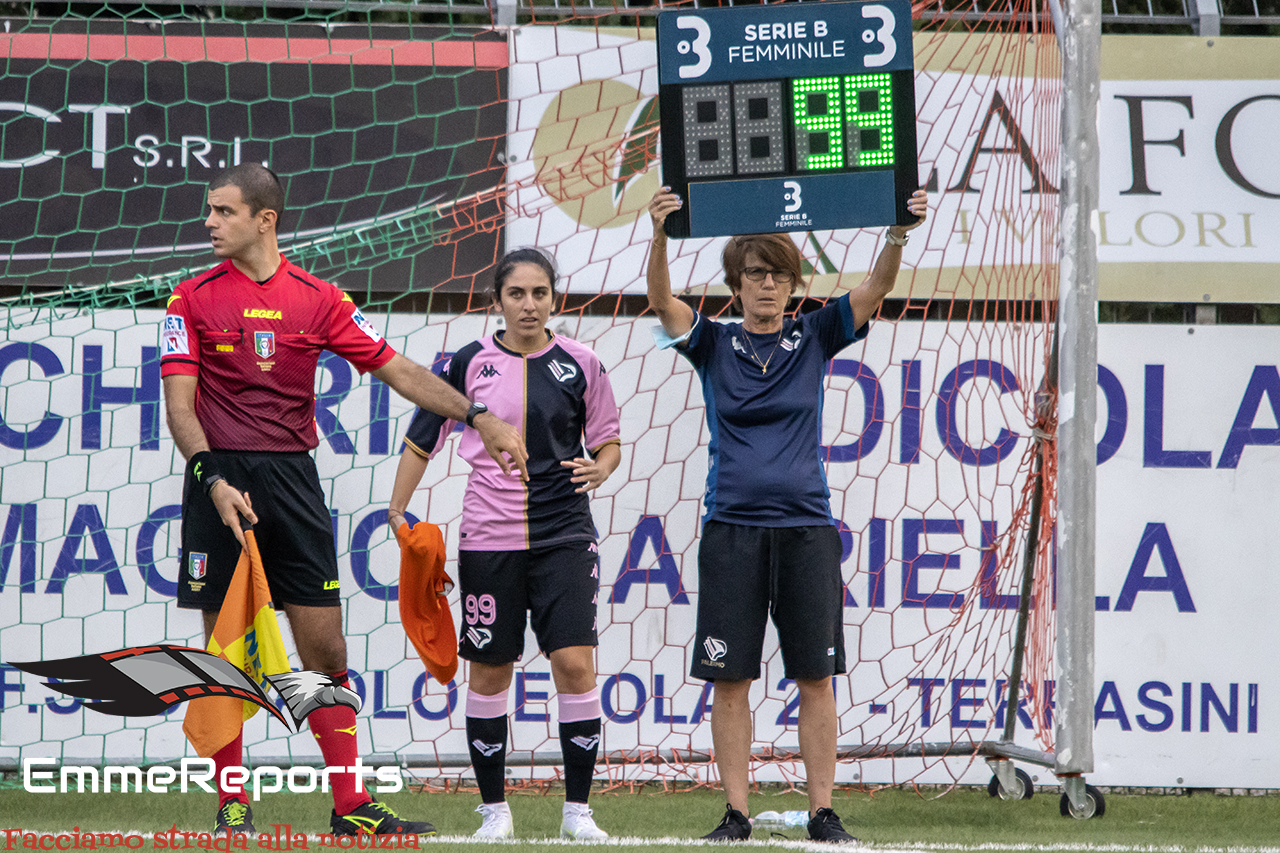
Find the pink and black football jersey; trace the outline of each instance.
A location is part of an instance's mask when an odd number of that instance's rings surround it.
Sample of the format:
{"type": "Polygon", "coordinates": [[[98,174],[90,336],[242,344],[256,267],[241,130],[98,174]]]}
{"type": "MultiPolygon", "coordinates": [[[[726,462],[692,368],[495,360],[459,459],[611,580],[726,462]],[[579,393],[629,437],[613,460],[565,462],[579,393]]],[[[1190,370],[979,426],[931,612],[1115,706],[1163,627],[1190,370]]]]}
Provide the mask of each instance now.
{"type": "Polygon", "coordinates": [[[317,446],[314,385],[318,359],[324,349],[338,354],[364,372],[384,366],[396,353],[342,291],[283,259],[273,277],[260,284],[246,277],[229,259],[203,275],[180,283],[169,300],[161,336],[162,375],[193,375],[199,378],[195,411],[211,448],[220,450],[308,452],[317,446]]]}
{"type": "MultiPolygon", "coordinates": [[[[597,540],[587,494],[577,494],[572,471],[559,463],[585,456],[584,447],[593,455],[608,444],[619,443],[619,413],[605,369],[590,347],[554,334],[545,347],[531,354],[517,354],[501,344],[500,333],[468,344],[452,357],[444,378],[470,400],[484,403],[492,413],[521,429],[529,455],[527,484],[514,474],[506,476],[486,452],[479,436],[472,428],[462,431],[458,452],[472,467],[463,501],[460,551],[507,551],[557,545],[571,541],[597,540]]],[[[456,422],[424,410],[416,412],[404,443],[421,456],[438,454],[456,422]]]]}

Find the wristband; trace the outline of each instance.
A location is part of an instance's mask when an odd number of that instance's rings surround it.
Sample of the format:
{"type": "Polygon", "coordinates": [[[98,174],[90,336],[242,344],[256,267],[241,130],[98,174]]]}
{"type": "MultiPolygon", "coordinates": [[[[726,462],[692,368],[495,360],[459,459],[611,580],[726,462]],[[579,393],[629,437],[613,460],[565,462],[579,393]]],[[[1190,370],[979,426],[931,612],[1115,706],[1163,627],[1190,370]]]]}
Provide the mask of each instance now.
{"type": "Polygon", "coordinates": [[[885,238],[888,243],[896,246],[903,247],[907,245],[909,241],[909,235],[905,234],[900,237],[895,236],[891,230],[892,229],[886,229],[885,238]]]}
{"type": "Polygon", "coordinates": [[[201,451],[194,454],[191,458],[191,470],[198,484],[207,491],[211,477],[221,475],[210,451],[201,451]]]}

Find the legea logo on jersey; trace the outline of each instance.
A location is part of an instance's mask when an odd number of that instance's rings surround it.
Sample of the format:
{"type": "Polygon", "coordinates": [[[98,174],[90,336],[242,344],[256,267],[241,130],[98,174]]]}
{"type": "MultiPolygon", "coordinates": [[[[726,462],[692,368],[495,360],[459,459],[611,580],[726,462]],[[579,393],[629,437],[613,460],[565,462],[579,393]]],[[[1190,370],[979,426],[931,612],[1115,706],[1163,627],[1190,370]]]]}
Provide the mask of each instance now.
{"type": "Polygon", "coordinates": [[[679,41],[676,46],[677,52],[684,56],[691,56],[693,62],[682,64],[678,70],[681,79],[693,79],[701,76],[709,70],[712,60],[712,53],[710,49],[711,30],[705,19],[692,15],[680,17],[676,22],[676,28],[692,31],[692,39],[679,41]]]}
{"type": "Polygon", "coordinates": [[[552,360],[549,364],[549,368],[552,374],[559,382],[564,383],[570,381],[578,375],[578,369],[576,365],[571,362],[563,362],[552,360]]]}
{"type": "Polygon", "coordinates": [[[255,333],[254,343],[255,345],[255,352],[260,358],[267,359],[275,355],[276,349],[274,337],[274,333],[269,331],[259,331],[255,333]]]}

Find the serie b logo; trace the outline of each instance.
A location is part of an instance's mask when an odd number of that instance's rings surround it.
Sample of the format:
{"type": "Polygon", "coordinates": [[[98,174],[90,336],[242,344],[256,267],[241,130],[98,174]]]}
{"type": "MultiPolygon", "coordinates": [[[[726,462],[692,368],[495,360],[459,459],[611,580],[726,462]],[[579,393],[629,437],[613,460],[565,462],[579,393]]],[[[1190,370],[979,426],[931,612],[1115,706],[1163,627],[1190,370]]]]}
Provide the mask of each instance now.
{"type": "Polygon", "coordinates": [[[786,203],[784,210],[787,212],[794,212],[799,210],[802,206],[802,197],[801,199],[802,188],[799,182],[789,180],[782,182],[785,190],[783,198],[786,203]]]}
{"type": "Polygon", "coordinates": [[[691,30],[693,34],[692,40],[683,40],[677,43],[676,50],[682,55],[692,54],[695,62],[691,64],[685,63],[679,67],[678,72],[681,79],[698,78],[708,71],[712,63],[712,53],[710,49],[711,29],[705,20],[696,16],[683,16],[676,21],[676,27],[680,29],[691,30]]]}

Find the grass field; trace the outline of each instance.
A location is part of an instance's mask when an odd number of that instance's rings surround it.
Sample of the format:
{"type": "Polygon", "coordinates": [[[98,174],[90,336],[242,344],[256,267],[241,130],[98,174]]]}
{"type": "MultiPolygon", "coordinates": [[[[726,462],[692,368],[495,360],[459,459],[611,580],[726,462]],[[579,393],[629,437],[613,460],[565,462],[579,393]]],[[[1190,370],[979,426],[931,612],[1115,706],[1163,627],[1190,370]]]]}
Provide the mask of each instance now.
{"type": "MultiPolygon", "coordinates": [[[[1280,853],[1280,796],[1219,796],[1206,791],[1190,796],[1128,794],[1117,788],[1107,793],[1105,816],[1083,821],[1060,817],[1058,789],[1044,787],[1031,800],[1010,802],[989,798],[985,790],[960,789],[929,800],[909,791],[838,792],[835,807],[849,830],[867,846],[879,850],[913,850],[959,853],[986,851],[1072,851],[1108,853],[1174,853],[1196,851],[1280,853]]],[[[15,827],[36,832],[66,831],[78,826],[82,831],[167,832],[171,827],[208,832],[216,805],[209,794],[32,794],[15,787],[0,788],[0,830],[15,827]]],[[[598,824],[613,836],[604,846],[664,853],[703,845],[694,839],[714,828],[724,808],[720,792],[702,789],[673,793],[644,789],[634,792],[593,794],[592,804],[598,824]]],[[[510,842],[473,842],[467,837],[479,824],[474,793],[400,793],[383,798],[406,817],[431,820],[441,835],[422,842],[428,850],[481,850],[496,844],[525,851],[564,850],[558,836],[561,800],[558,794],[515,793],[510,798],[518,839],[510,842]]],[[[252,806],[259,833],[278,823],[311,835],[310,849],[319,849],[318,834],[326,830],[331,801],[327,794],[268,794],[252,806]]],[[[831,847],[808,842],[802,828],[779,832],[757,831],[750,843],[736,846],[829,851],[831,847]]],[[[751,797],[754,812],[805,808],[802,794],[763,792],[751,797]]],[[[0,833],[0,849],[22,850],[20,843],[4,844],[0,833]]],[[[158,847],[151,839],[145,849],[158,847]]]]}

